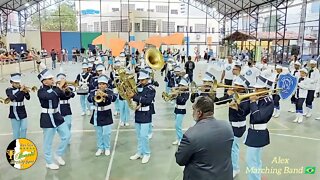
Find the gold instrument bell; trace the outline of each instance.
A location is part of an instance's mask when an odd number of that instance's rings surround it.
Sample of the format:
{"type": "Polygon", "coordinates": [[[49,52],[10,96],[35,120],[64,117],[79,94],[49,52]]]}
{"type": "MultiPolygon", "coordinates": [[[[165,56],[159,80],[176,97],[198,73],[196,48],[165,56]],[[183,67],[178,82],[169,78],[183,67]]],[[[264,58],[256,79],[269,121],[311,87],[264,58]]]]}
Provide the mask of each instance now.
{"type": "Polygon", "coordinates": [[[11,100],[8,98],[1,98],[0,96],[0,103],[5,104],[9,104],[11,100]]]}
{"type": "Polygon", "coordinates": [[[102,91],[97,91],[97,93],[94,97],[94,100],[96,103],[100,103],[105,101],[105,98],[101,92],[102,91]]]}
{"type": "Polygon", "coordinates": [[[145,54],[145,58],[146,64],[152,68],[152,69],[157,70],[161,70],[165,64],[162,54],[158,49],[154,48],[151,48],[147,49],[147,50],[145,54]]]}

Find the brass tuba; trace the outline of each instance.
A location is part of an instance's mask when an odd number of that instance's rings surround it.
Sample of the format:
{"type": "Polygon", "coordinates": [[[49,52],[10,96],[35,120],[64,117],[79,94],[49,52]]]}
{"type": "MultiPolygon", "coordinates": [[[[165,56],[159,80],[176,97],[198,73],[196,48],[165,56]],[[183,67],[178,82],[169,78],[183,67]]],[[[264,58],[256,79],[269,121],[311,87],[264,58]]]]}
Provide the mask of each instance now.
{"type": "Polygon", "coordinates": [[[126,70],[123,68],[117,69],[117,71],[119,76],[115,81],[114,83],[116,88],[117,88],[119,95],[128,102],[129,108],[136,111],[137,105],[132,99],[127,96],[127,93],[130,92],[137,93],[137,87],[134,76],[130,74],[131,75],[126,74],[126,70]]]}
{"type": "Polygon", "coordinates": [[[162,54],[158,49],[154,48],[151,48],[147,49],[147,50],[145,54],[145,58],[146,64],[152,68],[153,69],[157,70],[161,70],[165,64],[162,54]]]}
{"type": "Polygon", "coordinates": [[[1,98],[0,96],[0,103],[7,104],[9,104],[11,100],[8,98],[1,98]]]}

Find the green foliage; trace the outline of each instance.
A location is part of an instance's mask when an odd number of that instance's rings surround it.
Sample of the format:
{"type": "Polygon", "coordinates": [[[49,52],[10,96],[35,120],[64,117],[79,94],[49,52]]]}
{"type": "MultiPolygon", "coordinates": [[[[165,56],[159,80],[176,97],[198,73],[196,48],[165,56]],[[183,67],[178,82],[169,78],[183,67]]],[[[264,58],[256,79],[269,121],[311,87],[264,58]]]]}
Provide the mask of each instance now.
{"type": "MultiPolygon", "coordinates": [[[[44,31],[60,31],[60,21],[61,23],[61,31],[77,31],[78,29],[76,13],[76,10],[68,3],[62,3],[60,6],[60,19],[59,16],[59,9],[58,7],[53,10],[48,10],[46,9],[40,12],[41,20],[41,30],[44,31]]],[[[39,27],[40,24],[39,17],[36,15],[31,18],[31,23],[33,27],[39,27]]]]}

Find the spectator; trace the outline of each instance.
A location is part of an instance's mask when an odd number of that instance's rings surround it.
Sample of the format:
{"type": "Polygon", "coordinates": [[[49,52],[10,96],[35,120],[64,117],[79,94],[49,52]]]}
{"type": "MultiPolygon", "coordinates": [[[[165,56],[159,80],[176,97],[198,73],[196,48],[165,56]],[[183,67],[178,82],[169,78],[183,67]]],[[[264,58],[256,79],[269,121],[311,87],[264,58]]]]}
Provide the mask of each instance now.
{"type": "Polygon", "coordinates": [[[52,70],[56,68],[56,62],[57,54],[53,48],[51,51],[52,66],[52,70]]]}
{"type": "Polygon", "coordinates": [[[185,68],[186,72],[187,73],[191,83],[192,81],[193,83],[193,71],[195,68],[195,64],[192,60],[191,62],[191,56],[188,56],[188,60],[185,64],[185,68]]]}
{"type": "Polygon", "coordinates": [[[230,124],[226,121],[219,121],[214,118],[214,101],[209,97],[200,96],[193,105],[193,117],[196,122],[197,123],[184,134],[179,146],[178,150],[175,155],[176,157],[176,162],[181,166],[185,166],[184,173],[184,180],[233,180],[231,156],[231,149],[234,135],[230,124]]]}

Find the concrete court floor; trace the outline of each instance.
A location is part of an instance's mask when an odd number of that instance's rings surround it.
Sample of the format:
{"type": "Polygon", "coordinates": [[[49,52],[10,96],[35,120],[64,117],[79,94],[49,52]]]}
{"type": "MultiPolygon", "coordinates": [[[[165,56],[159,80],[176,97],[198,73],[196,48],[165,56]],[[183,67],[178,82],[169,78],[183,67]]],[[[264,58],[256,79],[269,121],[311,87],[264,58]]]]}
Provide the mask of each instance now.
{"type": "MultiPolygon", "coordinates": [[[[10,166],[5,158],[6,148],[9,143],[12,139],[11,123],[7,117],[8,113],[8,106],[0,104],[1,125],[0,126],[0,180],[9,179],[51,179],[55,180],[70,179],[91,179],[100,180],[104,179],[117,180],[182,180],[182,168],[176,164],[174,154],[178,147],[171,145],[175,138],[173,104],[167,103],[161,98],[161,94],[164,89],[163,79],[158,71],[155,76],[161,86],[157,88],[156,103],[155,102],[156,111],[156,115],[154,115],[154,135],[151,141],[152,156],[148,164],[142,166],[141,161],[132,161],[128,158],[135,153],[136,147],[136,142],[135,133],[132,119],[129,127],[118,129],[118,119],[114,119],[115,123],[113,129],[111,144],[115,149],[109,157],[103,156],[95,157],[96,145],[95,133],[93,127],[89,122],[89,116],[80,117],[80,108],[79,97],[77,96],[71,101],[73,113],[72,141],[65,154],[66,165],[56,172],[45,168],[45,164],[42,145],[43,138],[42,131],[39,127],[39,116],[40,108],[38,99],[35,93],[31,93],[31,100],[25,102],[28,114],[28,128],[27,137],[37,145],[39,152],[38,160],[32,167],[26,170],[16,170],[10,166]]],[[[315,99],[315,105],[313,117],[309,118],[299,125],[291,122],[295,115],[286,111],[291,107],[288,100],[281,101],[282,112],[280,118],[270,120],[268,127],[271,135],[271,144],[265,147],[263,151],[263,168],[276,169],[282,170],[282,173],[278,175],[274,173],[263,174],[263,180],[313,180],[320,179],[320,122],[313,119],[320,116],[319,107],[320,109],[319,99],[315,99]],[[316,173],[313,175],[284,173],[284,167],[297,168],[303,168],[307,166],[316,166],[316,173]],[[272,163],[272,160],[277,157],[289,158],[288,164],[280,164],[272,163]]],[[[241,171],[236,180],[246,180],[246,166],[245,162],[246,146],[241,143],[240,148],[240,165],[241,171]]],[[[63,65],[64,70],[68,75],[68,80],[73,80],[81,70],[80,64],[70,65],[63,65]]],[[[23,72],[23,80],[28,86],[41,85],[36,77],[37,73],[31,73],[30,71],[23,72]]],[[[209,64],[203,62],[196,63],[195,79],[197,83],[201,83],[200,72],[203,75],[209,64]]],[[[227,120],[228,108],[225,104],[220,106],[216,106],[215,115],[217,119],[227,120]]],[[[187,105],[189,110],[184,120],[183,126],[185,130],[193,124],[191,112],[191,104],[189,100],[187,105]]],[[[4,97],[6,88],[10,85],[7,80],[0,83],[0,97],[4,97]]],[[[221,73],[215,70],[213,71],[215,75],[219,80],[221,73]]],[[[54,146],[56,148],[59,141],[56,135],[54,146]]],[[[59,68],[53,72],[59,73],[59,68]]],[[[47,67],[52,67],[49,63],[47,67]]],[[[4,78],[9,79],[9,75],[4,78]]]]}

